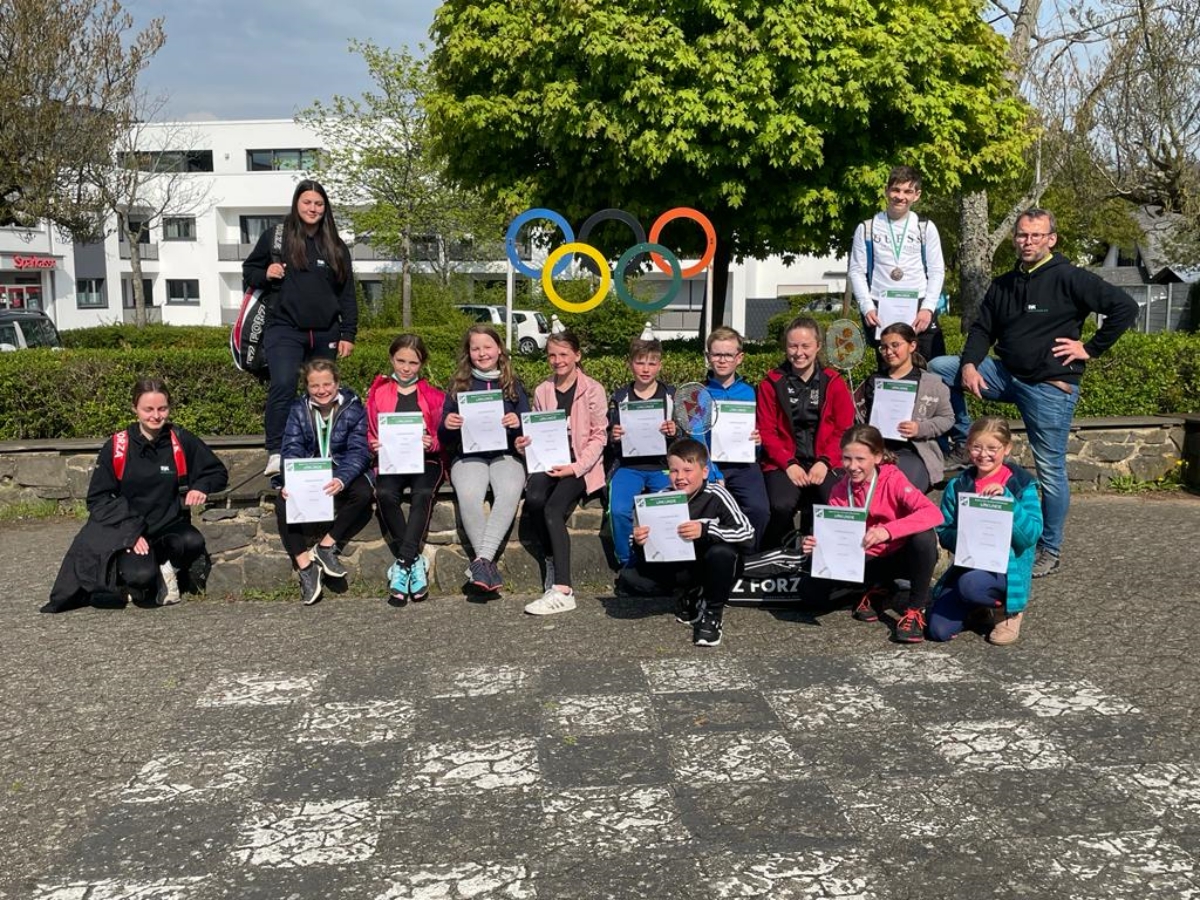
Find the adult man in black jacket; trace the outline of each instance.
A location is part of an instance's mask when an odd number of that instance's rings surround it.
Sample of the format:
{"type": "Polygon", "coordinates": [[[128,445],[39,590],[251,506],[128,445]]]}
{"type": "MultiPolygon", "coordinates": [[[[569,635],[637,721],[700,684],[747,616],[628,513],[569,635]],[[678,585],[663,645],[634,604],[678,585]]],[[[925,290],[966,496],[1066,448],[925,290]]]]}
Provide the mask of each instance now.
{"type": "Polygon", "coordinates": [[[1052,251],[1057,241],[1055,217],[1047,210],[1031,207],[1015,223],[1014,241],[1018,257],[1018,266],[993,281],[972,324],[961,357],[940,356],[929,365],[950,387],[957,421],[949,437],[957,445],[950,458],[966,464],[964,441],[970,424],[962,391],[966,390],[981,398],[1015,403],[1024,421],[1042,489],[1044,528],[1033,570],[1035,579],[1057,571],[1070,496],[1065,463],[1071,420],[1079,398],[1079,384],[1086,361],[1106,352],[1137,319],[1137,304],[1126,294],[1095,275],[1072,265],[1066,257],[1052,251]],[[1083,322],[1092,312],[1104,316],[1102,326],[1087,343],[1080,342],[1083,322]],[[988,350],[994,343],[997,357],[988,357],[988,350]]]}

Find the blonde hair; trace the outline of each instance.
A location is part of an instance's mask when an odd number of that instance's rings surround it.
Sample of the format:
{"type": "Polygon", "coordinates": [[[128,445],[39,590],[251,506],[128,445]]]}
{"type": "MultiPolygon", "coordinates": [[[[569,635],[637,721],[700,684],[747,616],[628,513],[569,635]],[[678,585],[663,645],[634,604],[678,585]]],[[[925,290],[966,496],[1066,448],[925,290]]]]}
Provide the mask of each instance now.
{"type": "Polygon", "coordinates": [[[999,416],[990,415],[981,417],[973,422],[968,431],[965,443],[970,444],[973,440],[989,434],[994,435],[1000,439],[1005,446],[1010,446],[1013,440],[1012,433],[1006,418],[999,416]]]}
{"type": "Polygon", "coordinates": [[[742,353],[743,347],[743,339],[739,332],[732,328],[727,326],[718,326],[711,331],[706,342],[706,350],[711,351],[713,344],[717,341],[735,341],[737,345],[737,351],[742,353]]]}

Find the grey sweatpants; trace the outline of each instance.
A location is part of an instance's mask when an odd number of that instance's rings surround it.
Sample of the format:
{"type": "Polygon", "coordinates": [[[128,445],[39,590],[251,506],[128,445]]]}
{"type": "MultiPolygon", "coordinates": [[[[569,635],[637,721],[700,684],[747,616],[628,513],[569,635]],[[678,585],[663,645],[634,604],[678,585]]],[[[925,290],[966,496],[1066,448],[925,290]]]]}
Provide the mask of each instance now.
{"type": "Polygon", "coordinates": [[[451,469],[451,481],[457,496],[460,521],[476,558],[494,560],[501,545],[513,522],[526,480],[525,466],[516,458],[506,454],[490,459],[475,457],[463,457],[453,463],[451,469]],[[494,496],[490,511],[485,511],[484,500],[490,484],[494,496]]]}

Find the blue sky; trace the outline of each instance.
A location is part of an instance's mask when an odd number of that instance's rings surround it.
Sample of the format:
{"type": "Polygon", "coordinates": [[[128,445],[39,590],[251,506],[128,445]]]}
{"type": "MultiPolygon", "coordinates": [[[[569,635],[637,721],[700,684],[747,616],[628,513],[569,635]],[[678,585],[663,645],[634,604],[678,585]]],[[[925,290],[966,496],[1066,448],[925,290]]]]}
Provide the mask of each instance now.
{"type": "Polygon", "coordinates": [[[123,5],[139,25],[158,15],[164,18],[167,41],[141,79],[141,86],[153,96],[166,95],[168,104],[158,117],[178,120],[288,118],[317,99],[326,100],[335,94],[358,95],[370,85],[361,58],[347,50],[349,39],[368,40],[390,47],[426,43],[438,0],[255,0],[123,0],[123,5]]]}

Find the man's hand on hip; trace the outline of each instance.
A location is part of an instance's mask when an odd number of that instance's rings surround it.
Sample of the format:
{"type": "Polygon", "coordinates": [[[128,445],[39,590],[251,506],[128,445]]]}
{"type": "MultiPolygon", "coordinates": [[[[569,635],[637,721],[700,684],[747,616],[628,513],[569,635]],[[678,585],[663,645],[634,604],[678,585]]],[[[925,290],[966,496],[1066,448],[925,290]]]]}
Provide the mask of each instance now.
{"type": "Polygon", "coordinates": [[[1057,338],[1052,352],[1062,365],[1067,366],[1074,361],[1084,361],[1089,360],[1090,356],[1084,347],[1082,342],[1068,338],[1057,338]]]}

